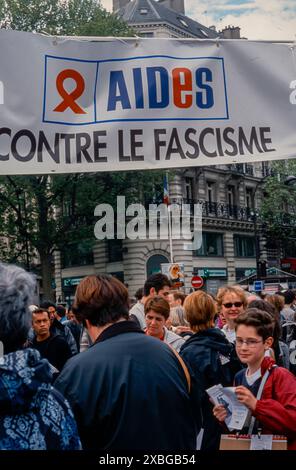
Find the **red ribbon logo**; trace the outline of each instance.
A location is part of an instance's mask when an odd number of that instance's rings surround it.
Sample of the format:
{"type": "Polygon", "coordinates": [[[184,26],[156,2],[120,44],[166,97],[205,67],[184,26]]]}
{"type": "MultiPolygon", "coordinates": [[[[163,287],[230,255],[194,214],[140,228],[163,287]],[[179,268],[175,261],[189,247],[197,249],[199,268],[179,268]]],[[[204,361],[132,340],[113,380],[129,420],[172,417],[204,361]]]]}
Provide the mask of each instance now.
{"type": "Polygon", "coordinates": [[[74,70],[70,69],[66,69],[59,73],[56,80],[56,84],[57,90],[63,100],[54,110],[56,112],[64,112],[68,107],[76,114],[87,114],[75,101],[83,94],[85,87],[85,83],[83,78],[81,74],[74,70]],[[64,87],[64,81],[68,78],[70,78],[76,82],[76,88],[70,93],[67,92],[64,87]]]}

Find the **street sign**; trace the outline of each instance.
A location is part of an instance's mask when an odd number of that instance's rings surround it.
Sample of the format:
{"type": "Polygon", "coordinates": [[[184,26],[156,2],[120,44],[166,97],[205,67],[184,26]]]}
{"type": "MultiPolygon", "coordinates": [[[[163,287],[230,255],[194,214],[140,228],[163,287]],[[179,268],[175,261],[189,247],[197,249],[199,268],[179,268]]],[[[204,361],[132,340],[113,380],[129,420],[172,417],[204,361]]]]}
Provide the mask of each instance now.
{"type": "Polygon", "coordinates": [[[254,285],[253,288],[255,292],[259,292],[264,290],[264,281],[260,281],[260,280],[258,281],[254,281],[254,285]]]}
{"type": "Polygon", "coordinates": [[[203,279],[199,276],[193,276],[191,280],[191,285],[196,289],[201,288],[204,284],[204,283],[203,279]]]}
{"type": "Polygon", "coordinates": [[[185,278],[184,269],[184,264],[182,263],[161,263],[161,272],[167,276],[171,282],[172,287],[177,289],[184,286],[184,276],[185,278]]]}

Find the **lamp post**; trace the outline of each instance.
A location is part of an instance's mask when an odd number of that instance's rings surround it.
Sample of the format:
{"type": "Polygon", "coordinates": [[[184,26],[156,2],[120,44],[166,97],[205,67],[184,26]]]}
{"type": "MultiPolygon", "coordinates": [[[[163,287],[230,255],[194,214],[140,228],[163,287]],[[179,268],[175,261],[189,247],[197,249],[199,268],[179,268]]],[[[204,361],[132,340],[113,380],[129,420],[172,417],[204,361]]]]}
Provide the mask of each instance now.
{"type": "Polygon", "coordinates": [[[255,245],[256,266],[256,279],[260,279],[261,270],[260,261],[260,242],[258,232],[257,219],[259,214],[255,209],[250,212],[254,225],[255,245]]]}
{"type": "Polygon", "coordinates": [[[265,175],[257,184],[253,192],[252,197],[252,209],[250,213],[254,224],[255,245],[256,267],[256,279],[259,280],[263,277],[266,277],[266,261],[261,261],[260,237],[258,227],[258,223],[259,213],[256,207],[255,201],[255,197],[258,189],[261,186],[265,179],[269,177],[269,175],[265,175]]]}

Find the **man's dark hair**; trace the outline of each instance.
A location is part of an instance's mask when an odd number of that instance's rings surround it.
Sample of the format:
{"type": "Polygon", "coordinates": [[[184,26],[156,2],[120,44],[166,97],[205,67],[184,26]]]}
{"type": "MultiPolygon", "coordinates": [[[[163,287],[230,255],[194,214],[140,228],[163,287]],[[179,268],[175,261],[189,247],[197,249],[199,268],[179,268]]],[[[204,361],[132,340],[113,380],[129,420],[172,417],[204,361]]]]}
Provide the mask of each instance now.
{"type": "Polygon", "coordinates": [[[34,314],[36,314],[47,313],[47,314],[50,320],[50,315],[47,309],[43,308],[39,308],[35,309],[32,313],[32,318],[34,314]]]}
{"type": "Polygon", "coordinates": [[[143,287],[138,289],[137,290],[134,295],[135,297],[139,302],[141,300],[144,294],[144,290],[143,287]]]}
{"type": "Polygon", "coordinates": [[[86,319],[94,326],[104,326],[109,323],[114,323],[122,317],[128,320],[129,316],[129,300],[128,291],[124,285],[117,278],[107,275],[92,275],[84,278],[77,287],[75,297],[75,301],[73,307],[73,311],[78,321],[84,323],[86,319]]]}
{"type": "Polygon", "coordinates": [[[247,308],[244,312],[239,315],[234,321],[235,325],[236,332],[238,328],[241,324],[242,325],[254,327],[258,336],[262,337],[264,342],[268,337],[273,337],[274,324],[272,316],[268,312],[260,310],[256,308],[247,308]]]}
{"type": "Polygon", "coordinates": [[[157,293],[166,286],[171,287],[171,283],[167,276],[161,273],[156,273],[158,274],[151,275],[146,281],[144,285],[144,296],[149,296],[151,287],[152,288],[154,288],[156,292],[157,293]]]}
{"type": "Polygon", "coordinates": [[[295,294],[292,290],[288,290],[283,293],[283,295],[285,300],[285,304],[289,304],[288,305],[292,303],[295,299],[295,294]]]}
{"type": "Polygon", "coordinates": [[[259,299],[258,300],[254,300],[249,303],[248,308],[254,308],[258,309],[262,311],[266,311],[267,312],[274,317],[276,317],[277,313],[276,308],[270,303],[266,301],[259,299]]]}
{"type": "Polygon", "coordinates": [[[62,318],[63,317],[66,315],[66,310],[64,306],[60,305],[59,304],[56,308],[56,312],[58,315],[58,316],[62,318]]]}
{"type": "Polygon", "coordinates": [[[54,307],[56,310],[56,306],[52,301],[44,300],[40,305],[41,308],[48,309],[50,307],[54,307]]]}
{"type": "Polygon", "coordinates": [[[169,294],[172,294],[174,298],[175,301],[180,300],[181,300],[181,305],[183,306],[186,296],[182,291],[174,290],[169,292],[171,293],[169,294]]]}

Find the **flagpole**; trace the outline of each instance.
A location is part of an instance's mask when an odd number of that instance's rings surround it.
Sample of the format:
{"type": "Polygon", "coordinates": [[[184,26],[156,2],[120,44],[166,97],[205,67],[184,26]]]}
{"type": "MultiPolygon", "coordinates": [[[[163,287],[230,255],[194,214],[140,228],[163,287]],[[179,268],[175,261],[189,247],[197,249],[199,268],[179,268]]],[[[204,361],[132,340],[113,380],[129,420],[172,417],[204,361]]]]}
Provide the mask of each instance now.
{"type": "Polygon", "coordinates": [[[167,206],[168,210],[168,232],[169,236],[170,256],[170,260],[172,264],[174,262],[173,255],[172,235],[172,224],[170,207],[169,188],[168,173],[167,171],[164,177],[164,201],[167,206]]]}
{"type": "Polygon", "coordinates": [[[168,220],[169,224],[168,225],[169,231],[169,235],[170,253],[170,258],[172,264],[174,262],[173,255],[172,237],[172,231],[171,220],[171,216],[170,205],[168,205],[168,220]]]}

